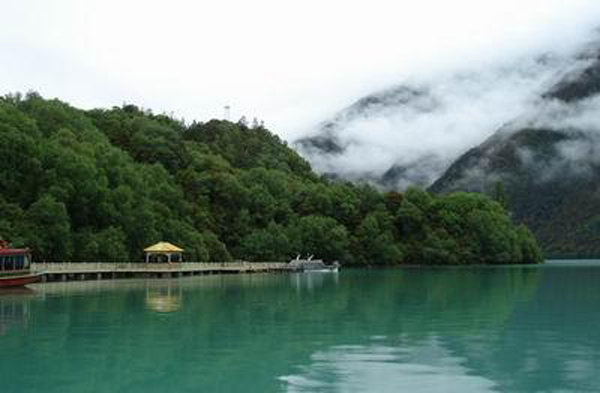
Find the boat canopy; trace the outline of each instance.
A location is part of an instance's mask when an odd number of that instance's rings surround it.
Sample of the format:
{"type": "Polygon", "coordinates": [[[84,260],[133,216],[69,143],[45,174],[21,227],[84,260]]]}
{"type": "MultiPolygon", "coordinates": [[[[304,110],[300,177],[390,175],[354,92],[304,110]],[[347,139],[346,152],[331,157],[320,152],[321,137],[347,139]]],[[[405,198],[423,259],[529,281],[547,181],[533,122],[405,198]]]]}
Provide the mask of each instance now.
{"type": "Polygon", "coordinates": [[[0,271],[16,271],[25,270],[29,269],[30,265],[30,251],[27,249],[16,249],[4,248],[0,250],[0,271]]]}

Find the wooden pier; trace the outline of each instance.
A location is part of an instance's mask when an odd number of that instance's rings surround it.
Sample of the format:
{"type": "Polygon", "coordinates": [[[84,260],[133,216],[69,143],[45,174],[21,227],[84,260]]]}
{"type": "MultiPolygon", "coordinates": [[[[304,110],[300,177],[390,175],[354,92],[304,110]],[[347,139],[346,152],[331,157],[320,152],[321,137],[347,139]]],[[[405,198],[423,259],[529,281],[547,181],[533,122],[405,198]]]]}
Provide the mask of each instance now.
{"type": "Polygon", "coordinates": [[[58,281],[91,280],[134,278],[167,278],[213,274],[238,274],[294,271],[287,263],[262,263],[240,262],[210,263],[195,263],[191,262],[181,263],[113,263],[106,262],[102,263],[32,263],[32,270],[41,273],[43,282],[58,281]]]}

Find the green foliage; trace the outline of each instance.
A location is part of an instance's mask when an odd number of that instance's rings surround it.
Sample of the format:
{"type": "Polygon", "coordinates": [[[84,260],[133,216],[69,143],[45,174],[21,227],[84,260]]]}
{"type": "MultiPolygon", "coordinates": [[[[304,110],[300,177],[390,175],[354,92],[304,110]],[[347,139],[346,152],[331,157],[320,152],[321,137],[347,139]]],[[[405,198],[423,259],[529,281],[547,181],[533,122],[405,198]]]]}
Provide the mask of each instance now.
{"type": "Polygon", "coordinates": [[[458,193],[435,197],[425,196],[422,191],[413,191],[406,193],[396,216],[396,225],[399,229],[402,237],[407,238],[405,258],[408,263],[421,264],[499,264],[540,263],[543,259],[542,254],[529,231],[523,227],[516,228],[499,204],[480,194],[470,193],[458,193]]]}
{"type": "Polygon", "coordinates": [[[28,224],[27,233],[28,244],[33,248],[36,259],[47,260],[51,261],[56,260],[69,260],[72,254],[71,228],[69,218],[66,207],[63,203],[57,201],[53,196],[48,195],[44,195],[30,206],[25,215],[25,218],[28,224]]]}
{"type": "Polygon", "coordinates": [[[517,229],[518,240],[519,244],[522,254],[522,263],[528,264],[537,263],[543,258],[542,250],[537,243],[533,235],[528,228],[521,224],[517,229]]]}
{"type": "Polygon", "coordinates": [[[15,244],[32,247],[36,261],[143,261],[143,248],[162,240],[178,244],[186,250],[184,258],[189,261],[287,261],[297,254],[357,265],[496,263],[535,263],[541,260],[539,248],[526,227],[515,228],[500,205],[484,197],[467,194],[435,197],[420,189],[411,189],[404,193],[381,194],[369,186],[332,182],[315,175],[307,162],[261,125],[221,121],[187,124],[164,115],[157,115],[131,105],[105,110],[82,111],[56,100],[45,100],[34,93],[25,96],[15,95],[0,98],[0,220],[0,234],[15,244]]]}
{"type": "Polygon", "coordinates": [[[348,258],[348,253],[349,241],[347,229],[332,218],[322,216],[310,215],[299,219],[292,222],[288,228],[287,234],[289,239],[291,239],[291,247],[294,254],[305,255],[313,254],[330,261],[337,260],[344,260],[348,258]]]}
{"type": "Polygon", "coordinates": [[[354,248],[359,259],[357,263],[366,264],[374,263],[382,265],[389,265],[401,263],[403,260],[403,255],[399,245],[395,242],[396,237],[394,233],[393,217],[385,210],[380,209],[368,215],[362,221],[357,230],[354,239],[354,248]]]}
{"type": "Polygon", "coordinates": [[[247,260],[260,262],[269,261],[280,261],[289,259],[291,251],[290,241],[286,235],[283,226],[271,222],[267,228],[252,232],[242,239],[241,253],[247,260]]]}
{"type": "Polygon", "coordinates": [[[598,188],[600,169],[596,162],[593,147],[597,141],[592,134],[572,129],[524,128],[508,135],[498,134],[485,143],[469,151],[459,158],[431,188],[433,192],[477,191],[487,194],[509,211],[514,222],[524,224],[531,229],[548,256],[555,258],[594,258],[600,256],[600,231],[594,223],[600,210],[600,194],[598,188]],[[565,149],[577,153],[574,159],[565,149]]]}

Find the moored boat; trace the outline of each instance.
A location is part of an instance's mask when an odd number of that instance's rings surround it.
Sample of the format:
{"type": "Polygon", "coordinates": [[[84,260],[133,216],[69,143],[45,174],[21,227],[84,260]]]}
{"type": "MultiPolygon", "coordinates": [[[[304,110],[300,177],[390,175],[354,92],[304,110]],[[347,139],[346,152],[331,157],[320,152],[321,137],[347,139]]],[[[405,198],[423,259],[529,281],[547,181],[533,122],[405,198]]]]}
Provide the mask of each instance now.
{"type": "Polygon", "coordinates": [[[289,266],[294,270],[304,272],[338,272],[340,267],[340,263],[336,261],[329,265],[324,263],[324,261],[319,259],[313,260],[311,256],[306,259],[302,259],[298,256],[293,260],[289,262],[289,266]]]}
{"type": "Polygon", "coordinates": [[[40,274],[31,271],[31,254],[29,249],[10,248],[7,242],[0,240],[0,288],[11,287],[18,287],[37,282],[40,278],[40,274]]]}

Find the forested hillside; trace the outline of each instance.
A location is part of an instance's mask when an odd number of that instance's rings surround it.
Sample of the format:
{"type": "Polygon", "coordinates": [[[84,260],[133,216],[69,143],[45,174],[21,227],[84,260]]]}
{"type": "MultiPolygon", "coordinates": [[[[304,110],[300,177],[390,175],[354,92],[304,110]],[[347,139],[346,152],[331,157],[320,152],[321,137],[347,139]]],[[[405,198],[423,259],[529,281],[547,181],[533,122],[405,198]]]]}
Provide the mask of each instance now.
{"type": "Polygon", "coordinates": [[[573,130],[525,129],[506,137],[498,136],[476,148],[472,149],[453,164],[443,177],[432,186],[431,190],[435,192],[452,192],[461,191],[482,192],[502,199],[516,221],[525,223],[534,233],[547,254],[555,258],[593,258],[600,255],[600,201],[598,194],[598,181],[600,169],[594,162],[595,151],[593,147],[595,143],[588,134],[573,130]],[[567,159],[560,150],[577,146],[577,157],[567,159]]]}
{"type": "Polygon", "coordinates": [[[585,67],[567,75],[542,95],[542,99],[536,112],[505,126],[484,142],[465,153],[454,162],[440,179],[433,184],[430,190],[438,193],[462,191],[481,192],[493,195],[501,188],[502,198],[516,221],[526,224],[534,233],[548,256],[556,258],[597,258],[600,254],[600,164],[598,152],[600,148],[600,131],[598,117],[600,110],[600,49],[596,49],[590,53],[585,67]]]}
{"type": "Polygon", "coordinates": [[[104,110],[82,111],[57,100],[47,100],[34,93],[10,95],[0,99],[0,235],[18,246],[30,246],[37,261],[141,261],[143,248],[162,239],[185,247],[187,261],[225,261],[236,259],[255,261],[285,261],[299,254],[339,261],[347,265],[507,263],[533,263],[541,261],[541,254],[534,239],[524,226],[514,226],[500,205],[481,195],[461,193],[435,197],[421,190],[382,194],[369,187],[329,181],[315,175],[307,162],[263,126],[214,120],[189,125],[165,115],[157,115],[131,105],[104,110]]]}

